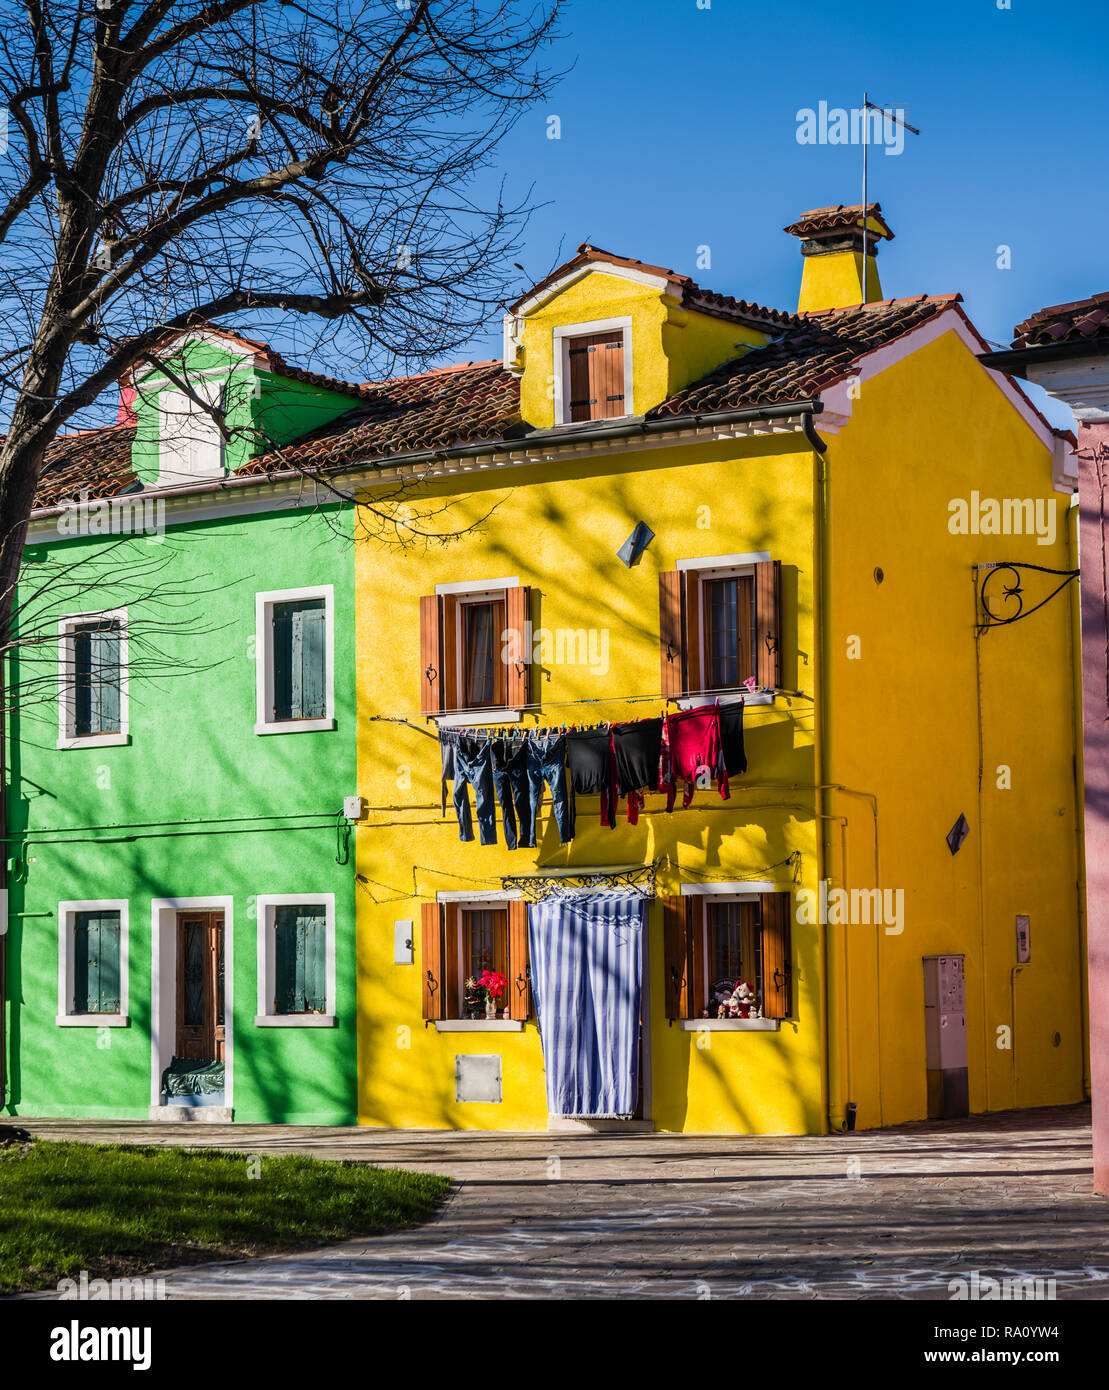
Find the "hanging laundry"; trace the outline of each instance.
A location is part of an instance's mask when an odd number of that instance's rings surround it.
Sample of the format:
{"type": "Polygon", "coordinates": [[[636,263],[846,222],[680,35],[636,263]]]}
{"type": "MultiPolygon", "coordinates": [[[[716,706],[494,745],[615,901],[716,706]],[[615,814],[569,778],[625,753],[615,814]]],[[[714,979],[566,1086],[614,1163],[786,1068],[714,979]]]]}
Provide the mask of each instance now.
{"type": "Polygon", "coordinates": [[[744,745],[743,726],[744,703],[741,699],[738,703],[724,706],[720,711],[720,725],[724,767],[729,778],[744,773],[747,769],[747,762],[744,745]]]}
{"type": "Polygon", "coordinates": [[[601,822],[615,829],[615,770],[609,729],[607,725],[596,729],[570,731],[566,736],[566,762],[570,783],[571,808],[576,820],[575,793],[601,796],[601,822]]]}
{"type": "Polygon", "coordinates": [[[491,739],[486,735],[479,736],[459,734],[454,755],[455,772],[453,798],[460,829],[460,840],[466,842],[474,839],[467,785],[473,786],[481,845],[496,844],[496,805],[493,776],[491,739]]]}
{"type": "Polygon", "coordinates": [[[627,798],[627,822],[633,825],[637,824],[639,813],[645,805],[644,790],[657,790],[660,784],[662,747],[663,719],[660,717],[613,725],[611,729],[617,793],[627,798]]]}
{"type": "Polygon", "coordinates": [[[502,824],[508,849],[535,846],[535,821],[532,808],[532,791],[528,765],[528,739],[519,737],[493,738],[491,746],[493,786],[502,809],[502,824]],[[517,816],[519,820],[519,842],[517,832],[517,816]]]}
{"type": "Polygon", "coordinates": [[[530,839],[523,840],[526,847],[536,846],[535,826],[544,800],[544,783],[551,789],[552,810],[559,833],[560,844],[565,845],[573,839],[575,831],[575,817],[572,797],[568,796],[566,770],[566,736],[550,730],[536,730],[527,737],[527,763],[531,803],[530,839]]]}
{"type": "Polygon", "coordinates": [[[443,729],[439,730],[439,739],[442,769],[441,788],[441,814],[446,815],[447,793],[447,784],[449,780],[453,783],[455,776],[455,752],[457,744],[457,731],[443,729]]]}
{"type": "Polygon", "coordinates": [[[668,795],[666,811],[672,812],[678,779],[684,782],[683,809],[688,808],[692,802],[694,782],[703,769],[716,779],[721,799],[729,799],[728,776],[725,766],[721,741],[719,700],[710,707],[700,707],[667,715],[665,721],[666,763],[663,780],[668,795]]]}

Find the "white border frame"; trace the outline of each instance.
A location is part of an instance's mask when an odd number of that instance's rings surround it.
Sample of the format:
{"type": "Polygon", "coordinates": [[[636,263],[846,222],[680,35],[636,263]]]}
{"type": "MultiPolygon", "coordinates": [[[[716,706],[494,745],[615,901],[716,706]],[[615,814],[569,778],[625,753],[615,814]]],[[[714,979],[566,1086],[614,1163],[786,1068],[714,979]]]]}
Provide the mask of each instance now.
{"type": "MultiPolygon", "coordinates": [[[[770,552],[763,551],[706,557],[681,559],[677,563],[676,569],[681,572],[696,572],[698,576],[698,605],[702,618],[702,630],[704,616],[703,587],[704,581],[735,576],[755,579],[755,565],[771,559],[770,552]]],[[[748,706],[775,704],[775,694],[762,691],[750,692],[742,685],[704,695],[682,696],[675,701],[682,710],[712,706],[718,701],[723,706],[743,703],[748,706]]],[[[697,674],[697,688],[703,688],[705,681],[704,657],[706,648],[703,638],[698,644],[699,670],[697,674]]]]}
{"type": "Polygon", "coordinates": [[[224,1108],[230,1113],[233,1107],[234,1059],[233,1012],[234,996],[234,897],[220,896],[152,899],[151,905],[151,1109],[160,1115],[173,1106],[163,1106],[161,1099],[161,1076],[172,1060],[176,1039],[176,924],[178,912],[194,910],[222,911],[224,915],[224,987],[225,1071],[224,1108]],[[168,968],[162,969],[163,960],[168,961],[168,968]]]}
{"type": "Polygon", "coordinates": [[[111,1027],[126,1027],[130,1025],[129,1010],[129,901],[124,899],[111,900],[67,900],[58,902],[58,1012],[55,1020],[56,1026],[111,1027]],[[120,944],[119,975],[120,1007],[118,1013],[75,1013],[74,1006],[73,916],[80,911],[118,911],[120,918],[120,944]]]}
{"type": "Polygon", "coordinates": [[[306,893],[295,894],[271,894],[257,895],[255,902],[257,918],[257,1013],[253,1022],[259,1027],[336,1027],[335,893],[306,893]],[[323,906],[325,910],[325,975],[326,1007],[324,1013],[276,1014],[272,1007],[275,985],[275,969],[273,923],[276,906],[323,906]]]}
{"type": "Polygon", "coordinates": [[[261,735],[327,731],[335,729],[334,706],[334,586],[329,584],[295,589],[255,592],[256,720],[253,733],[261,735]],[[274,604],[323,598],[325,605],[325,715],[320,718],[276,721],[273,716],[274,703],[271,617],[274,604]]]}
{"type": "Polygon", "coordinates": [[[127,607],[62,616],[58,621],[58,736],[56,745],[57,749],[98,748],[126,745],[130,742],[129,717],[129,656],[127,607]],[[74,678],[73,636],[76,628],[96,620],[112,619],[119,624],[119,696],[120,730],[114,733],[79,735],[73,732],[75,714],[73,690],[74,678]]]}
{"type": "MultiPolygon", "coordinates": [[[[461,673],[463,663],[462,610],[465,603],[496,599],[508,589],[520,587],[521,582],[518,576],[485,580],[470,580],[436,584],[435,596],[451,595],[457,598],[454,641],[457,667],[461,673]]],[[[440,714],[435,716],[438,727],[482,727],[487,725],[517,723],[521,721],[521,710],[514,707],[483,707],[449,714],[440,714]]]]}
{"type": "Polygon", "coordinates": [[[625,411],[621,417],[603,417],[614,420],[634,416],[632,348],[632,320],[630,316],[616,317],[555,327],[553,331],[554,407],[556,425],[583,424],[596,424],[597,420],[574,422],[569,419],[568,384],[570,378],[569,361],[569,339],[617,329],[622,330],[623,338],[625,411]]]}

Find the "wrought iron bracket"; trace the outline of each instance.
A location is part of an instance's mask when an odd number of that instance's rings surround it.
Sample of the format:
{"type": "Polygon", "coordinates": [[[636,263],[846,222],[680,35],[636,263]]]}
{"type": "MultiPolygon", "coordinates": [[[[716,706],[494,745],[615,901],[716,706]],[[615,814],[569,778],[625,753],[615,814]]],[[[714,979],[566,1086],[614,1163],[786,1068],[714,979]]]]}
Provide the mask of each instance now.
{"type": "Polygon", "coordinates": [[[979,600],[985,617],[978,625],[978,631],[983,631],[991,627],[1009,625],[1029,616],[1047,604],[1080,574],[1079,570],[1060,570],[1024,562],[997,562],[978,567],[985,572],[979,587],[979,600]],[[1055,577],[1061,580],[1049,593],[1031,606],[1026,606],[1023,571],[1055,577]]]}

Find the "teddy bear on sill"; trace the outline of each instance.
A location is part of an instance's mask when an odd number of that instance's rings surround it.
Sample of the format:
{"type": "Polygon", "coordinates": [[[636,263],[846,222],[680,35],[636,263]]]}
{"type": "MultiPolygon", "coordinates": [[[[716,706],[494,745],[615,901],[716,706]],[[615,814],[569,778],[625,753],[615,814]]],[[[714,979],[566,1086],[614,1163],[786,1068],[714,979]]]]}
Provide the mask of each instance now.
{"type": "Polygon", "coordinates": [[[713,986],[709,1006],[703,1012],[703,1017],[708,1018],[713,1016],[711,1011],[715,1006],[715,1017],[719,1019],[757,1019],[762,1017],[755,993],[745,981],[725,981],[713,986]]]}

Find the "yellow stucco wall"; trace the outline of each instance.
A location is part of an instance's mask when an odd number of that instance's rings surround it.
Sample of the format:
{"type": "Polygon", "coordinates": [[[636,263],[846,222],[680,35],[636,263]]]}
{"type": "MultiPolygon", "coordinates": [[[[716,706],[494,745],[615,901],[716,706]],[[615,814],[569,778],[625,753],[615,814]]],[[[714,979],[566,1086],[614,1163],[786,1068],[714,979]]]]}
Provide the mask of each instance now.
{"type": "MultiPolygon", "coordinates": [[[[454,480],[428,491],[454,499],[443,528],[480,527],[445,547],[399,555],[362,542],[357,560],[360,791],[371,805],[368,824],[357,833],[360,1119],[368,1124],[544,1130],[547,1119],[541,1053],[534,1023],[522,1035],[440,1033],[421,1021],[420,904],[441,891],[492,891],[503,874],[533,874],[539,866],[636,864],[661,860],[660,893],[699,878],[769,878],[787,887],[789,868],[766,869],[799,849],[804,884],[818,881],[812,786],[812,455],[793,439],[670,449],[454,480]],[[715,789],[697,793],[692,808],[665,815],[665,797],[653,794],[638,826],[601,827],[598,798],[578,798],[578,837],[562,849],[546,801],[538,851],[507,851],[498,825],[498,845],[460,844],[453,809],[440,816],[438,748],[418,710],[420,670],[418,601],[440,583],[512,576],[533,587],[533,621],[542,629],[591,629],[608,633],[608,671],[595,676],[588,666],[553,662],[532,669],[532,698],[548,707],[528,725],[648,716],[662,711],[662,700],[628,701],[659,692],[658,572],[684,558],[765,550],[783,561],[787,684],[804,693],[751,711],[747,723],[748,772],[723,804],[715,789]],[[454,1100],[454,1057],[463,1051],[502,1054],[504,1101],[498,1105],[457,1105],[454,1100]],[[614,553],[641,517],[657,534],[638,565],[627,571],[614,553]],[[416,965],[393,965],[394,920],[416,923],[416,965]],[[369,716],[401,712],[418,727],[375,721],[369,716]],[[578,711],[563,701],[600,699],[578,711]]],[[[795,1020],[772,1034],[692,1034],[667,1025],[664,1015],[661,904],[653,903],[648,924],[651,1112],[658,1129],[797,1133],[820,1129],[822,1109],[820,936],[815,926],[794,928],[795,1020]]]]}
{"type": "MultiPolygon", "coordinates": [[[[1005,401],[996,383],[952,333],[863,384],[850,424],[830,442],[829,614],[826,645],[830,719],[824,742],[828,780],[877,799],[879,886],[906,890],[905,926],[899,936],[871,926],[830,927],[847,950],[850,1041],[846,1098],[857,1102],[859,1128],[920,1118],[927,1107],[922,956],[965,953],[969,1086],[971,1111],[1071,1102],[1082,1099],[1081,952],[1078,912],[1072,630],[1066,593],[1023,621],[991,630],[975,642],[975,564],[1014,559],[1061,570],[1075,567],[1068,546],[1068,496],[1052,490],[1049,452],[1005,401]],[[1042,498],[1055,515],[1055,542],[1041,546],[1033,536],[952,535],[950,503],[976,489],[983,498],[1042,498]],[[1032,959],[1015,977],[1017,913],[1031,917],[1032,959]],[[944,837],[962,812],[971,834],[953,857],[944,837]]],[[[828,810],[849,817],[847,883],[863,888],[875,885],[873,822],[864,796],[830,793],[828,810]]],[[[1030,608],[1060,580],[1030,573],[1025,580],[1030,608]]],[[[832,844],[829,876],[842,883],[839,847],[832,844]]]]}

